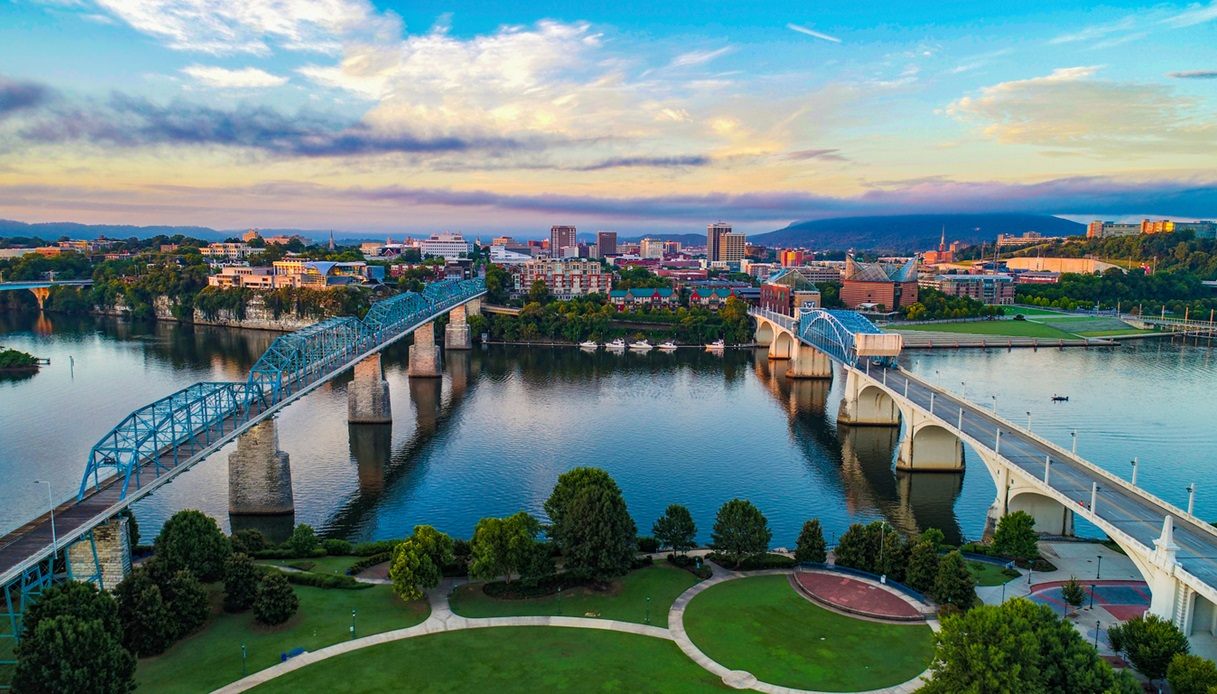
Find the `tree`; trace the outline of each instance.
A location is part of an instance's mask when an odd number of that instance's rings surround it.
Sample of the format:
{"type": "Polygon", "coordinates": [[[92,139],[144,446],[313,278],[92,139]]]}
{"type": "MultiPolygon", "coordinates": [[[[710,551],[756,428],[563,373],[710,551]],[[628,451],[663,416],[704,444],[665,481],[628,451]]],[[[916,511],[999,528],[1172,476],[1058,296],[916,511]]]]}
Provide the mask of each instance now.
{"type": "Polygon", "coordinates": [[[263,575],[259,582],[253,607],[253,612],[256,620],[262,624],[271,625],[282,624],[292,617],[298,609],[299,601],[286,577],[278,571],[270,571],[263,575]]]}
{"type": "Polygon", "coordinates": [[[773,535],[767,526],[767,518],[749,501],[736,498],[725,503],[718,511],[712,535],[712,548],[723,554],[737,567],[744,558],[765,552],[773,535]]]}
{"type": "Polygon", "coordinates": [[[1021,560],[1028,560],[1039,556],[1037,545],[1037,536],[1034,530],[1034,517],[1023,511],[1018,511],[1006,515],[998,521],[994,534],[994,549],[999,555],[1006,556],[1021,560]]]}
{"type": "Polygon", "coordinates": [[[670,548],[673,552],[684,553],[696,546],[696,526],[690,513],[685,506],[678,504],[672,504],[667,507],[664,514],[653,524],[652,533],[661,546],[670,548]]]}
{"type": "Polygon", "coordinates": [[[548,302],[550,298],[550,293],[548,287],[543,279],[539,278],[533,281],[529,289],[528,298],[528,302],[536,302],[540,304],[544,304],[548,302]]]}
{"type": "Polygon", "coordinates": [[[879,534],[870,532],[868,526],[856,523],[850,525],[840,538],[833,552],[835,565],[873,572],[877,567],[879,534]]]}
{"type": "Polygon", "coordinates": [[[115,587],[119,618],[122,624],[121,633],[125,647],[137,656],[144,657],[162,653],[177,636],[177,621],[167,605],[161,590],[146,567],[137,567],[115,587]]]}
{"type": "Polygon", "coordinates": [[[179,570],[173,574],[169,581],[162,589],[165,604],[176,624],[175,638],[179,638],[196,630],[204,624],[210,614],[210,604],[207,592],[195,576],[188,570],[179,570]]]}
{"type": "Polygon", "coordinates": [[[801,562],[824,563],[827,559],[826,543],[825,541],[819,519],[811,519],[804,523],[796,544],[795,559],[801,562]]]}
{"type": "Polygon", "coordinates": [[[1151,614],[1131,618],[1122,624],[1111,627],[1108,631],[1108,639],[1115,650],[1123,652],[1133,667],[1151,680],[1156,680],[1165,676],[1172,659],[1179,654],[1187,654],[1190,648],[1186,635],[1170,621],[1151,614]]]}
{"type": "Polygon", "coordinates": [[[309,524],[299,524],[294,529],[288,540],[284,543],[288,549],[298,556],[309,556],[319,547],[319,541],[314,530],[309,524]]]}
{"type": "Polygon", "coordinates": [[[176,513],[166,521],[154,544],[156,558],[164,564],[167,571],[187,569],[202,581],[209,582],[217,580],[222,576],[224,562],[232,551],[229,542],[213,519],[197,510],[184,510],[176,513]]]}
{"type": "Polygon", "coordinates": [[[908,585],[919,591],[928,592],[932,590],[939,570],[939,557],[938,550],[932,540],[921,539],[911,550],[905,580],[908,585]]]}
{"type": "Polygon", "coordinates": [[[420,600],[424,595],[425,589],[437,586],[441,577],[441,572],[420,542],[410,537],[393,549],[389,574],[395,593],[405,601],[420,600]]]}
{"type": "Polygon", "coordinates": [[[237,531],[230,536],[230,544],[232,552],[237,553],[251,554],[266,549],[269,545],[264,535],[259,531],[255,529],[242,529],[237,531]]]}
{"type": "Polygon", "coordinates": [[[963,610],[970,608],[975,601],[975,583],[960,552],[952,551],[945,555],[940,559],[937,573],[932,590],[932,598],[941,605],[948,605],[963,610]]]}
{"type": "Polygon", "coordinates": [[[1211,694],[1217,687],[1217,664],[1204,658],[1194,655],[1180,653],[1175,655],[1171,660],[1166,672],[1166,676],[1173,694],[1211,694]]]}
{"type": "Polygon", "coordinates": [[[580,467],[567,471],[560,476],[544,507],[552,522],[548,532],[566,560],[567,569],[577,574],[602,580],[626,573],[631,567],[636,551],[636,529],[618,485],[609,474],[600,468],[580,467]]]}
{"type": "Polygon", "coordinates": [[[475,578],[491,579],[504,575],[509,584],[513,573],[523,576],[533,560],[537,544],[536,537],[540,530],[540,523],[528,513],[520,512],[506,518],[483,518],[476,525],[471,545],[470,575],[475,578]]]}
{"type": "Polygon", "coordinates": [[[1084,588],[1077,582],[1076,578],[1072,577],[1061,587],[1062,596],[1066,603],[1075,608],[1080,607],[1083,603],[1086,597],[1084,588]]]}
{"type": "Polygon", "coordinates": [[[953,694],[960,692],[995,694],[1021,694],[1025,692],[1069,692],[1073,694],[1110,694],[1139,692],[1140,688],[1126,673],[1116,674],[1071,624],[1055,615],[1051,608],[1022,599],[1014,599],[997,606],[982,605],[968,611],[945,616],[935,637],[936,645],[930,680],[919,690],[925,694],[953,694]]]}
{"type": "Polygon", "coordinates": [[[243,553],[233,553],[225,563],[224,588],[225,586],[224,609],[230,612],[240,612],[248,609],[253,606],[256,597],[259,580],[259,574],[253,562],[249,556],[243,553]]]}
{"type": "Polygon", "coordinates": [[[69,581],[47,588],[25,612],[22,622],[22,638],[14,652],[17,662],[12,681],[14,691],[48,693],[66,691],[129,692],[134,688],[135,659],[121,644],[122,628],[117,604],[113,597],[89,583],[69,581]]]}
{"type": "Polygon", "coordinates": [[[444,566],[451,564],[454,560],[454,543],[450,536],[437,530],[429,525],[416,525],[410,539],[414,540],[425,554],[429,557],[436,568],[442,572],[444,566]]]}
{"type": "Polygon", "coordinates": [[[39,620],[36,627],[28,631],[16,649],[16,666],[13,673],[12,686],[14,691],[23,693],[96,692],[100,694],[125,694],[134,690],[135,658],[119,643],[117,633],[107,630],[102,620],[82,618],[71,614],[60,614],[39,620]]]}

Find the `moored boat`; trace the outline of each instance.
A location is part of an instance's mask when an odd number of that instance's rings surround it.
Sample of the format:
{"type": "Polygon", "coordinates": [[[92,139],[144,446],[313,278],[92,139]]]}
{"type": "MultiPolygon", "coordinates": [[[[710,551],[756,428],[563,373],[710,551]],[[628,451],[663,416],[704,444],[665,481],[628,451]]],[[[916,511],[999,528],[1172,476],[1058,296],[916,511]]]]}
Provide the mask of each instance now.
{"type": "Polygon", "coordinates": [[[724,340],[720,339],[705,345],[705,349],[708,351],[721,351],[725,349],[725,344],[724,340]]]}
{"type": "Polygon", "coordinates": [[[678,346],[675,342],[671,340],[667,340],[659,345],[658,348],[663,351],[670,351],[677,350],[678,346]]]}
{"type": "Polygon", "coordinates": [[[648,351],[654,348],[646,339],[630,343],[629,347],[633,350],[644,351],[648,351]]]}

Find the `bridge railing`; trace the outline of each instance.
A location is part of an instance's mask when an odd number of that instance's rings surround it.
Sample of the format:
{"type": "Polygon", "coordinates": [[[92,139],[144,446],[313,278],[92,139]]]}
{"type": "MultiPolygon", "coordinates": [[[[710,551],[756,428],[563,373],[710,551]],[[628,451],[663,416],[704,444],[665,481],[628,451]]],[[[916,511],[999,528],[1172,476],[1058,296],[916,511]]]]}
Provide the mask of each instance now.
{"type": "Polygon", "coordinates": [[[99,440],[90,452],[78,495],[78,501],[101,484],[103,471],[110,470],[124,476],[119,498],[126,498],[133,479],[137,489],[142,486],[145,466],[155,478],[210,446],[213,438],[222,439],[250,420],[358,357],[402,336],[405,330],[484,292],[484,281],[478,280],[443,280],[426,287],[422,293],[409,292],[375,304],[364,319],[338,316],[278,337],[256,362],[244,382],[199,382],[133,412],[99,440]],[[182,448],[192,443],[188,456],[182,448]]]}

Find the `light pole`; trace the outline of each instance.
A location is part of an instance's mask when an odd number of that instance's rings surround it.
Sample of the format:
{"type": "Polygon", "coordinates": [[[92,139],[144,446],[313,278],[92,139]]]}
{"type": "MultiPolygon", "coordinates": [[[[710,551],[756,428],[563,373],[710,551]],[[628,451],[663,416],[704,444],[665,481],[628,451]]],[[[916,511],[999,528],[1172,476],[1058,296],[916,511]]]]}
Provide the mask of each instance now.
{"type": "Polygon", "coordinates": [[[1196,483],[1192,482],[1187,488],[1189,496],[1188,499],[1188,507],[1187,512],[1189,516],[1194,515],[1194,506],[1196,487],[1196,483]]]}
{"type": "Polygon", "coordinates": [[[1101,625],[1101,621],[1096,620],[1096,630],[1094,642],[1094,647],[1097,652],[1099,636],[1101,625]]]}
{"type": "Polygon", "coordinates": [[[1095,588],[1095,584],[1092,583],[1091,587],[1089,609],[1093,609],[1094,604],[1095,588]]]}
{"type": "Polygon", "coordinates": [[[1077,430],[1075,429],[1071,431],[1072,445],[1072,454],[1076,455],[1077,451],[1077,430]]]}
{"type": "Polygon", "coordinates": [[[962,396],[965,400],[966,398],[966,383],[963,381],[961,381],[961,398],[962,396]]]}
{"type": "Polygon", "coordinates": [[[356,637],[356,625],[355,621],[356,617],[356,610],[352,608],[351,614],[350,637],[353,641],[356,637]]]}
{"type": "Polygon", "coordinates": [[[1097,562],[1096,580],[1101,580],[1101,567],[1102,555],[1097,555],[1097,562]]]}
{"type": "Polygon", "coordinates": [[[1131,485],[1136,486],[1137,482],[1137,478],[1138,460],[1135,456],[1131,463],[1132,468],[1131,485]]]}
{"type": "Polygon", "coordinates": [[[39,480],[34,480],[34,484],[43,484],[47,485],[48,499],[48,503],[52,536],[52,548],[53,552],[57,552],[57,537],[54,513],[54,506],[52,496],[52,486],[49,481],[39,480]]]}
{"type": "Polygon", "coordinates": [[[1030,411],[1026,411],[1027,419],[1027,429],[1029,433],[1031,430],[1032,414],[1030,411]]]}
{"type": "Polygon", "coordinates": [[[247,676],[247,648],[245,643],[242,643],[241,647],[242,659],[242,677],[247,676]]]}
{"type": "Polygon", "coordinates": [[[647,595],[646,598],[646,608],[645,623],[649,625],[650,623],[650,614],[651,596],[647,595]]]}
{"type": "Polygon", "coordinates": [[[991,395],[992,403],[992,409],[994,416],[996,413],[996,408],[997,396],[998,395],[995,394],[991,395]]]}

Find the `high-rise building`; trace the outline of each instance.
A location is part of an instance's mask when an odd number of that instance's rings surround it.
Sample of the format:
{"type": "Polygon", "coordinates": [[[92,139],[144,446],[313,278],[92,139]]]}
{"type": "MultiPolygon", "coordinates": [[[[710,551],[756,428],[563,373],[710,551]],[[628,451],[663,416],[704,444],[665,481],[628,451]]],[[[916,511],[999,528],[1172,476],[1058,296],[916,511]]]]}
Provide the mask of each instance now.
{"type": "Polygon", "coordinates": [[[648,259],[662,259],[664,254],[664,242],[657,239],[645,238],[640,241],[640,251],[639,255],[643,258],[648,259]]]}
{"type": "Polygon", "coordinates": [[[556,225],[551,227],[549,248],[552,256],[556,258],[562,256],[562,249],[576,246],[576,228],[572,226],[556,225]]]}
{"type": "Polygon", "coordinates": [[[782,267],[793,267],[805,265],[806,255],[802,249],[784,249],[779,254],[779,260],[782,267]]]}
{"type": "Polygon", "coordinates": [[[711,263],[726,259],[722,257],[722,237],[732,232],[732,226],[723,222],[716,222],[707,226],[707,240],[706,249],[707,261],[711,263]]]}
{"type": "Polygon", "coordinates": [[[597,234],[597,244],[598,256],[600,257],[617,255],[617,232],[613,231],[599,231],[597,234]]]}
{"type": "Polygon", "coordinates": [[[746,255],[746,235],[741,233],[725,233],[720,238],[719,257],[717,260],[728,263],[738,263],[744,259],[746,255]]]}

